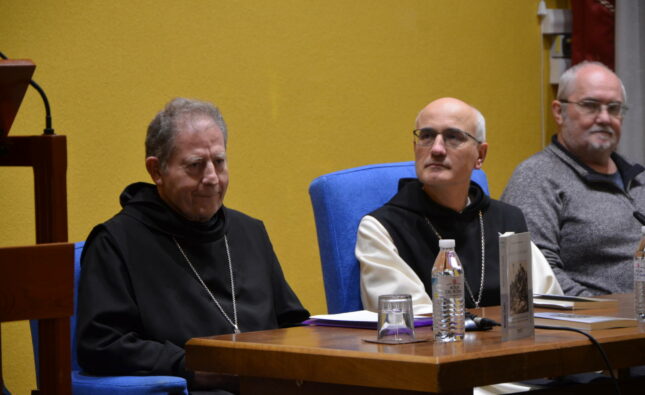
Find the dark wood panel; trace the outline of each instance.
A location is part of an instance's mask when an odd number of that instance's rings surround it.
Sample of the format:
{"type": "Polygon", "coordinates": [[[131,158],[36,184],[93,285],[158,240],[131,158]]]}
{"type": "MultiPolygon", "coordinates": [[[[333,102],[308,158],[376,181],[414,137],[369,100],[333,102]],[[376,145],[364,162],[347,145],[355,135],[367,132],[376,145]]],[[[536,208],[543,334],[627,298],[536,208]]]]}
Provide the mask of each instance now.
{"type": "Polygon", "coordinates": [[[71,394],[71,355],[70,322],[69,317],[39,320],[39,371],[40,369],[39,395],[57,394],[71,394]]]}
{"type": "Polygon", "coordinates": [[[43,244],[26,247],[12,247],[0,248],[0,321],[7,321],[69,317],[73,314],[73,287],[74,245],[70,243],[57,243],[53,244],[43,244]]]}
{"type": "MultiPolygon", "coordinates": [[[[40,395],[71,394],[70,316],[73,312],[73,288],[74,250],[72,244],[54,245],[42,245],[42,243],[66,242],[68,237],[66,181],[67,160],[66,137],[59,135],[40,135],[36,136],[13,136],[0,138],[0,166],[32,166],[34,174],[34,186],[36,237],[37,246],[0,249],[0,321],[39,319],[40,395]]],[[[0,383],[2,374],[0,368],[0,383]]]]}
{"type": "Polygon", "coordinates": [[[74,243],[54,243],[23,247],[12,247],[0,248],[0,321],[5,321],[39,319],[40,395],[71,394],[71,368],[70,317],[73,311],[74,243]]]}
{"type": "MultiPolygon", "coordinates": [[[[242,377],[240,387],[241,394],[277,394],[284,395],[288,394],[301,395],[327,395],[331,394],[338,395],[416,395],[429,394],[428,392],[408,391],[397,389],[391,389],[368,387],[349,385],[343,385],[293,380],[268,379],[252,377],[242,377]]],[[[464,391],[446,393],[443,395],[472,395],[473,390],[464,390],[464,391]]],[[[398,374],[398,372],[389,372],[389,374],[398,374]]]]}
{"type": "Polygon", "coordinates": [[[22,101],[35,69],[34,63],[30,60],[25,59],[21,60],[11,59],[13,60],[0,60],[0,139],[6,136],[9,132],[22,101]]]}
{"type": "Polygon", "coordinates": [[[34,181],[36,228],[36,243],[66,242],[68,235],[67,215],[66,184],[67,157],[66,142],[66,136],[60,135],[40,135],[36,136],[11,136],[0,140],[0,166],[32,166],[34,171],[34,181]]]}

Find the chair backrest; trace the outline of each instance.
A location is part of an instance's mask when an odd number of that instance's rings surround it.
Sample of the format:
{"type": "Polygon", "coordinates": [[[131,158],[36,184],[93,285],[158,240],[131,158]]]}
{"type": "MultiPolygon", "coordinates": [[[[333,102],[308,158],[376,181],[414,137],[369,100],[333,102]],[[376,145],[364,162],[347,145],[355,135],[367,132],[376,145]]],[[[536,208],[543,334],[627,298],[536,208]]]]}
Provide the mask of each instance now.
{"type": "MultiPolygon", "coordinates": [[[[85,242],[84,241],[74,243],[74,309],[73,314],[70,318],[70,330],[71,352],[71,358],[72,370],[80,370],[76,356],[76,344],[75,340],[76,320],[77,292],[80,273],[80,258],[85,242]]],[[[34,354],[34,358],[36,366],[36,377],[39,377],[39,360],[38,345],[39,341],[38,334],[38,320],[31,320],[30,325],[34,354]]]]}
{"type": "MultiPolygon", "coordinates": [[[[337,313],[362,309],[362,304],[360,299],[359,266],[354,254],[358,226],[362,217],[386,203],[397,192],[399,179],[404,178],[416,177],[414,162],[403,162],[368,165],[335,172],[318,177],[310,183],[309,192],[312,203],[316,225],[324,281],[328,313],[337,313]]],[[[471,179],[481,186],[485,193],[489,194],[486,174],[480,170],[474,170],[471,179]]]]}
{"type": "Polygon", "coordinates": [[[80,276],[81,265],[80,264],[82,251],[84,247],[85,241],[75,243],[74,262],[74,313],[70,319],[70,330],[72,353],[72,370],[76,371],[80,370],[77,360],[76,354],[77,345],[75,340],[76,322],[78,291],[80,276]]]}

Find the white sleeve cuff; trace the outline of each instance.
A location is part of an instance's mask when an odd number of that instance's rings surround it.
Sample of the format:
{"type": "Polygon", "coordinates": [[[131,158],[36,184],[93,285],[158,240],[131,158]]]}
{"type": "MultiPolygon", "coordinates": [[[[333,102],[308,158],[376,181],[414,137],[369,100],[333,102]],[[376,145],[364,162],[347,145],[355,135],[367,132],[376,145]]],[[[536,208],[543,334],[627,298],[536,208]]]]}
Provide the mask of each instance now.
{"type": "Polygon", "coordinates": [[[427,314],[432,313],[432,301],[419,277],[399,255],[390,235],[380,222],[375,217],[365,216],[359,224],[355,254],[360,263],[361,297],[364,308],[371,311],[377,311],[378,305],[378,296],[386,294],[410,294],[412,298],[414,314],[427,314]]]}

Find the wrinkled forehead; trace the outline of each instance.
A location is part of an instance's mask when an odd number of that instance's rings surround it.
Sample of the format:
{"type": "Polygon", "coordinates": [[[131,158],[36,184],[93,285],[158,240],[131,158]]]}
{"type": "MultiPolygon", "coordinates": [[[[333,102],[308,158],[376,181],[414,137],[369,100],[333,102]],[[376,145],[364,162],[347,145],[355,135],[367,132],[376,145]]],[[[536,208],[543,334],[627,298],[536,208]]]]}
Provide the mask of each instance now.
{"type": "Polygon", "coordinates": [[[178,125],[173,141],[172,148],[172,155],[183,155],[189,152],[200,149],[211,150],[217,147],[217,151],[226,151],[223,133],[214,121],[208,118],[202,118],[200,119],[194,118],[192,119],[187,119],[185,123],[178,125]]]}
{"type": "Polygon", "coordinates": [[[580,70],[573,81],[570,94],[571,98],[577,100],[588,98],[595,98],[603,100],[620,101],[624,101],[621,82],[615,74],[600,67],[590,66],[580,70]]]}
{"type": "Polygon", "coordinates": [[[219,132],[219,127],[217,127],[215,121],[211,118],[207,116],[203,115],[189,114],[184,114],[184,115],[177,117],[174,125],[176,134],[180,134],[180,133],[185,131],[190,132],[202,132],[214,126],[215,126],[219,132]]]}
{"type": "Polygon", "coordinates": [[[453,105],[442,105],[444,106],[427,107],[419,113],[416,124],[416,128],[432,128],[440,131],[449,128],[456,128],[473,134],[475,130],[476,117],[474,111],[469,107],[453,105]]]}

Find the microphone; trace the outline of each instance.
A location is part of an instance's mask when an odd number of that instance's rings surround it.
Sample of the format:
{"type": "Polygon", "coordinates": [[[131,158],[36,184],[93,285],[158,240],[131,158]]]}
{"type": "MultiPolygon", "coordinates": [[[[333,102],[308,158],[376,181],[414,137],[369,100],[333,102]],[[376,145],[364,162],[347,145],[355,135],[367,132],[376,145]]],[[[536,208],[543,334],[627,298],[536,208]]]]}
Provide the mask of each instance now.
{"type": "Polygon", "coordinates": [[[466,312],[466,327],[474,331],[483,331],[492,329],[492,327],[497,326],[502,326],[497,322],[488,318],[480,317],[470,312],[466,312]]]}
{"type": "MultiPolygon", "coordinates": [[[[45,93],[43,89],[34,81],[30,79],[30,85],[36,89],[40,95],[44,103],[46,115],[46,126],[43,132],[46,135],[53,135],[55,134],[54,130],[52,126],[51,112],[49,102],[45,93]]],[[[5,60],[9,59],[0,51],[0,58],[5,60]]]]}

